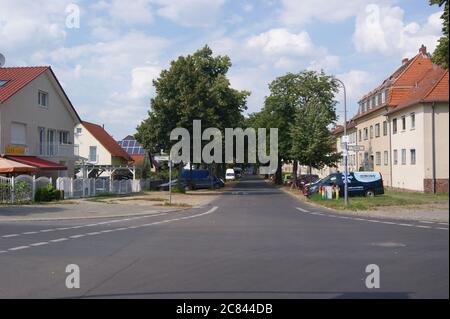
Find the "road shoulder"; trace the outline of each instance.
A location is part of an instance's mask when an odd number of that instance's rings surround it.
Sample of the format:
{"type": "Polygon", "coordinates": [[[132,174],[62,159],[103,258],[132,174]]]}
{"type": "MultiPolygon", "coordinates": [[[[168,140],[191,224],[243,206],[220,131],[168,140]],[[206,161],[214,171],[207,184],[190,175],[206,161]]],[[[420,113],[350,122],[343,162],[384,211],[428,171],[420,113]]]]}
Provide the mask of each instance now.
{"type": "Polygon", "coordinates": [[[337,210],[328,208],[311,201],[297,191],[289,189],[288,187],[277,187],[277,188],[295,198],[304,204],[320,209],[321,211],[336,214],[343,214],[364,217],[368,217],[386,219],[393,219],[415,221],[426,221],[448,223],[449,221],[449,210],[436,208],[425,205],[421,206],[398,206],[382,207],[372,210],[337,210]]]}

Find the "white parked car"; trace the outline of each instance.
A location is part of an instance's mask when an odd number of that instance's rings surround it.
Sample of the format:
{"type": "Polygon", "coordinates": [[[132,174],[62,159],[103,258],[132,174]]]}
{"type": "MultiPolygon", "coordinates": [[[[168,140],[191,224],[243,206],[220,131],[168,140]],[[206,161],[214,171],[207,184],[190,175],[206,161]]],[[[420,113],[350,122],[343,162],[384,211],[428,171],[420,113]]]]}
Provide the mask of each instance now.
{"type": "Polygon", "coordinates": [[[236,179],[235,174],[235,173],[234,169],[228,169],[226,170],[225,179],[228,180],[234,180],[236,179]]]}

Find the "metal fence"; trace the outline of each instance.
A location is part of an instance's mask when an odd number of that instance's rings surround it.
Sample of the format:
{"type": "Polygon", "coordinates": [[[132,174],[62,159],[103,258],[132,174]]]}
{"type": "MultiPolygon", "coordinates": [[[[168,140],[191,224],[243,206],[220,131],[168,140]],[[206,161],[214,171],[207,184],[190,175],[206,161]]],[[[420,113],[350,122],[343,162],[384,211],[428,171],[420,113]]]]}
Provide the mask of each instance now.
{"type": "Polygon", "coordinates": [[[25,175],[20,175],[16,177],[8,177],[0,176],[0,203],[17,203],[34,201],[36,190],[39,188],[52,183],[52,178],[45,177],[41,177],[37,178],[35,176],[25,175]]]}
{"type": "MultiPolygon", "coordinates": [[[[146,190],[153,190],[158,188],[162,181],[142,179],[143,180],[112,180],[103,178],[93,179],[77,179],[66,177],[59,177],[56,181],[56,188],[64,193],[64,198],[83,198],[92,197],[104,194],[126,194],[137,193],[146,190]]],[[[0,203],[17,203],[34,201],[36,190],[39,188],[52,183],[52,178],[44,177],[37,178],[29,175],[21,175],[16,177],[6,177],[0,176],[0,203]]]]}
{"type": "Polygon", "coordinates": [[[77,178],[77,179],[66,177],[59,177],[56,182],[56,188],[59,190],[64,191],[64,198],[81,198],[92,197],[104,194],[126,194],[141,192],[141,180],[113,180],[100,178],[96,179],[91,178],[81,179],[77,178]]]}

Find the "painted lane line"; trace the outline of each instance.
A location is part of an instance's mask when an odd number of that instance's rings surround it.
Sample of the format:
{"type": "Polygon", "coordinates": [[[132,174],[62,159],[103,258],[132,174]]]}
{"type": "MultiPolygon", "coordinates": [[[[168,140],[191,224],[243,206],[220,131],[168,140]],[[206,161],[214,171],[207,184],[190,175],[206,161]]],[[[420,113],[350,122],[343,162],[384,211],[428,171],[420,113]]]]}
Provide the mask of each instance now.
{"type": "Polygon", "coordinates": [[[16,251],[26,249],[31,247],[29,246],[20,246],[16,247],[8,249],[10,251],[16,251]]]}
{"type": "Polygon", "coordinates": [[[35,231],[31,231],[29,232],[24,232],[23,235],[29,235],[35,234],[39,233],[35,231]]]}
{"type": "Polygon", "coordinates": [[[45,230],[40,230],[41,234],[42,233],[52,232],[56,230],[54,229],[47,229],[45,230]]]}
{"type": "Polygon", "coordinates": [[[67,238],[60,238],[58,239],[50,240],[50,242],[54,243],[66,241],[69,239],[67,238]]]}
{"type": "Polygon", "coordinates": [[[299,207],[295,208],[300,211],[305,213],[309,213],[309,211],[305,209],[299,207]]]}
{"type": "MultiPolygon", "coordinates": [[[[176,221],[192,219],[210,214],[217,210],[219,208],[216,206],[204,213],[183,217],[172,219],[151,223],[143,225],[126,227],[120,228],[115,229],[105,230],[101,232],[94,232],[85,234],[75,235],[71,236],[68,238],[62,238],[51,240],[48,242],[35,243],[28,246],[22,246],[11,248],[4,252],[4,253],[35,247],[46,245],[52,243],[57,243],[69,240],[70,238],[73,239],[81,238],[87,236],[99,235],[103,233],[119,231],[125,230],[145,227],[155,225],[168,223],[176,221]]],[[[4,251],[0,251],[1,254],[4,251]]]]}
{"type": "Polygon", "coordinates": [[[72,239],[76,239],[81,238],[87,236],[84,234],[78,234],[80,235],[75,235],[68,237],[72,239]]]}
{"type": "Polygon", "coordinates": [[[3,238],[9,238],[21,236],[18,234],[8,234],[10,235],[5,235],[1,237],[3,238]]]}
{"type": "Polygon", "coordinates": [[[7,251],[0,251],[0,255],[1,254],[7,253],[7,251]]]}
{"type": "Polygon", "coordinates": [[[36,243],[30,244],[30,246],[35,247],[46,245],[49,243],[47,242],[38,242],[40,243],[36,243]]]}
{"type": "MultiPolygon", "coordinates": [[[[325,216],[331,218],[335,218],[351,220],[368,222],[373,223],[379,223],[391,225],[401,226],[408,227],[412,227],[424,229],[445,230],[449,231],[449,228],[441,227],[431,227],[434,225],[443,224],[447,226],[449,226],[447,224],[427,221],[419,221],[419,222],[427,224],[427,226],[423,225],[419,225],[402,223],[398,223],[380,220],[369,219],[359,218],[354,218],[346,216],[339,216],[330,214],[326,214],[314,212],[308,212],[308,214],[318,216],[325,216]]],[[[301,209],[297,208],[295,208],[299,210],[301,209]]]]}

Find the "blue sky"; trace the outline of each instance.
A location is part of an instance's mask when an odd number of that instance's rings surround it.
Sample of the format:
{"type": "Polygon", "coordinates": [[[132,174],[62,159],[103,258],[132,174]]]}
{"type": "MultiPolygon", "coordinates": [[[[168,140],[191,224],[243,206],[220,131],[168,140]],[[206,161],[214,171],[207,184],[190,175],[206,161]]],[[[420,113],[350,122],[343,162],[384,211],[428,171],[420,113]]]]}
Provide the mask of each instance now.
{"type": "MultiPolygon", "coordinates": [[[[218,54],[231,56],[233,65],[229,75],[232,87],[253,92],[248,101],[248,112],[258,111],[263,105],[270,81],[288,72],[298,72],[306,69],[323,70],[342,79],[347,84],[349,99],[349,117],[356,112],[358,98],[375,87],[401,64],[402,58],[414,56],[422,43],[433,51],[441,33],[440,8],[428,6],[428,0],[327,0],[323,1],[311,0],[105,0],[48,0],[44,1],[0,0],[0,51],[7,57],[7,66],[28,65],[51,65],[71,100],[84,120],[105,124],[109,132],[118,139],[135,132],[135,127],[145,117],[149,107],[149,101],[154,92],[151,81],[179,55],[186,55],[207,44],[218,54]],[[67,8],[69,4],[76,4],[80,10],[80,28],[66,28],[67,8]]],[[[342,116],[342,105],[338,105],[338,113],[342,116]]]]}

